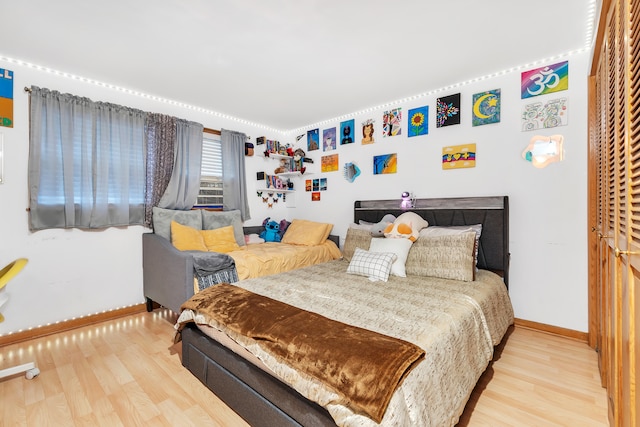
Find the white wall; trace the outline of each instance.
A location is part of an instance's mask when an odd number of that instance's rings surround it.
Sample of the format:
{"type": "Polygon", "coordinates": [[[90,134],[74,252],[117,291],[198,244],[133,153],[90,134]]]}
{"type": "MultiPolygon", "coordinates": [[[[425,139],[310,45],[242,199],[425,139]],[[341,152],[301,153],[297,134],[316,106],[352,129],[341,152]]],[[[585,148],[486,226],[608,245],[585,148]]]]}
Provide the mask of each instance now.
{"type": "MultiPolygon", "coordinates": [[[[141,233],[150,230],[140,226],[93,231],[53,229],[31,233],[28,228],[28,190],[27,175],[29,140],[28,117],[28,95],[23,91],[23,87],[34,85],[90,98],[95,101],[106,101],[154,112],[167,114],[201,123],[206,127],[216,129],[224,128],[244,132],[254,138],[267,132],[261,127],[221,118],[217,116],[97,86],[12,63],[0,61],[0,67],[14,71],[14,128],[0,127],[0,134],[4,134],[5,182],[0,187],[0,267],[19,257],[30,259],[24,270],[9,283],[10,301],[1,309],[6,321],[0,324],[0,334],[3,334],[144,302],[142,290],[142,256],[141,233]]],[[[258,209],[257,200],[252,198],[253,209],[258,209]]]]}
{"type": "MultiPolygon", "coordinates": [[[[328,191],[321,192],[321,201],[312,203],[310,193],[296,192],[296,209],[288,209],[279,204],[266,214],[276,220],[300,217],[335,223],[334,232],[344,238],[348,225],[353,219],[353,205],[355,200],[399,198],[402,191],[412,191],[418,198],[507,195],[510,202],[510,295],[518,318],[586,332],[588,328],[586,191],[587,177],[587,95],[588,53],[569,56],[569,90],[525,100],[520,100],[520,71],[451,89],[400,105],[404,114],[402,136],[382,138],[382,109],[370,113],[346,117],[355,119],[357,140],[354,144],[338,146],[336,151],[325,153],[320,150],[307,153],[316,160],[312,169],[318,172],[297,180],[298,186],[302,189],[304,179],[324,177],[328,178],[328,191]],[[539,131],[540,135],[562,134],[565,138],[565,161],[538,170],[520,157],[522,152],[536,132],[522,132],[520,121],[521,109],[524,104],[554,99],[567,96],[569,105],[568,125],[539,131]],[[476,127],[471,126],[472,94],[499,88],[502,96],[501,123],[476,127]],[[477,143],[477,164],[475,168],[443,171],[441,164],[442,146],[477,143]],[[461,97],[462,111],[461,124],[442,128],[435,128],[435,98],[459,93],[461,97]],[[342,171],[319,174],[320,157],[324,154],[339,154],[340,167],[347,162],[355,162],[363,170],[361,175],[351,184],[343,178],[342,171]],[[429,135],[407,138],[408,109],[429,105],[429,135]],[[389,175],[373,175],[372,156],[388,153],[398,153],[398,173],[389,175]],[[360,145],[360,124],[369,117],[376,120],[376,143],[371,145],[360,145]]],[[[250,163],[257,170],[269,170],[271,163],[255,157],[250,163]]],[[[327,129],[336,126],[339,135],[340,119],[309,128],[327,129]]],[[[295,142],[295,135],[291,134],[286,142],[295,142]]],[[[306,145],[306,135],[296,147],[306,145]]]]}
{"type": "MultiPolygon", "coordinates": [[[[382,139],[382,109],[355,117],[357,138],[354,144],[337,147],[341,165],[351,160],[359,165],[363,174],[351,184],[343,178],[342,171],[320,174],[321,150],[308,153],[316,162],[309,167],[309,174],[296,181],[295,209],[280,202],[269,209],[254,192],[263,184],[255,180],[256,171],[271,171],[278,163],[260,157],[264,147],[256,146],[256,155],[246,159],[252,219],[246,225],[260,224],[267,215],[275,220],[301,218],[335,223],[334,232],[343,238],[353,217],[354,200],[398,198],[401,191],[412,191],[418,198],[459,196],[508,195],[510,199],[510,247],[511,253],[510,292],[517,318],[587,332],[586,195],[587,169],[587,54],[569,56],[570,90],[538,98],[542,101],[565,96],[569,98],[569,125],[539,132],[543,135],[562,134],[565,138],[566,160],[538,171],[519,156],[534,133],[520,131],[520,110],[525,101],[519,98],[520,72],[510,73],[399,105],[403,111],[403,135],[382,139]],[[471,94],[498,88],[502,91],[501,123],[477,127],[471,127],[471,94]],[[442,171],[440,158],[443,146],[469,143],[477,143],[477,167],[470,169],[442,171]],[[462,93],[462,124],[439,129],[435,125],[435,98],[456,93],[462,93]],[[407,109],[429,104],[429,135],[406,138],[407,109]],[[398,173],[391,175],[372,175],[372,156],[398,152],[398,173]],[[328,178],[328,190],[322,192],[320,202],[311,202],[309,193],[302,191],[304,178],[328,178]],[[376,119],[376,144],[363,146],[358,139],[360,123],[367,118],[376,119]]],[[[246,132],[254,140],[258,136],[294,143],[296,134],[282,135],[262,128],[79,82],[30,68],[0,61],[0,67],[15,71],[14,128],[0,128],[5,140],[5,184],[0,185],[0,265],[22,256],[30,259],[29,265],[10,284],[11,300],[3,310],[7,320],[0,325],[0,334],[143,302],[140,234],[147,230],[139,226],[101,231],[51,230],[29,233],[27,224],[28,96],[21,91],[24,86],[35,85],[87,97],[197,121],[210,128],[225,128],[246,132]]],[[[317,126],[321,130],[340,125],[337,121],[317,126]]]]}

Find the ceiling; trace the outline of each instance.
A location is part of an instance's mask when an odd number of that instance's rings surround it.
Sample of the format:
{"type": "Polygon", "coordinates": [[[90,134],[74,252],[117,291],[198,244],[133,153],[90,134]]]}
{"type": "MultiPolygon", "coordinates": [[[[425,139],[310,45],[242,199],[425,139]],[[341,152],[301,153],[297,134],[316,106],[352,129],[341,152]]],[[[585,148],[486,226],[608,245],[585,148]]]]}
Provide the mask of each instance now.
{"type": "Polygon", "coordinates": [[[517,66],[590,47],[597,0],[485,0],[460,0],[454,1],[416,0],[392,1],[372,0],[112,0],[106,3],[83,0],[0,0],[9,18],[0,19],[0,57],[18,60],[217,112],[282,131],[288,131],[517,66]]]}

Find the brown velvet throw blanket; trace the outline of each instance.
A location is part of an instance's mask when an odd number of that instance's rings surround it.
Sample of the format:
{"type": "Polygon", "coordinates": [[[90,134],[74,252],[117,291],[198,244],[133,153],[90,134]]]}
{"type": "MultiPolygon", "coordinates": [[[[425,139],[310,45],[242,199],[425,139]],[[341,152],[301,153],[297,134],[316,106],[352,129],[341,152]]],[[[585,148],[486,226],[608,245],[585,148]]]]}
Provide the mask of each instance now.
{"type": "Polygon", "coordinates": [[[379,424],[395,390],[405,376],[424,356],[425,351],[412,343],[339,322],[330,319],[251,292],[231,284],[219,284],[203,290],[182,305],[182,310],[187,309],[206,315],[235,332],[256,339],[262,348],[294,368],[323,382],[346,400],[342,402],[357,412],[363,412],[379,424]]]}

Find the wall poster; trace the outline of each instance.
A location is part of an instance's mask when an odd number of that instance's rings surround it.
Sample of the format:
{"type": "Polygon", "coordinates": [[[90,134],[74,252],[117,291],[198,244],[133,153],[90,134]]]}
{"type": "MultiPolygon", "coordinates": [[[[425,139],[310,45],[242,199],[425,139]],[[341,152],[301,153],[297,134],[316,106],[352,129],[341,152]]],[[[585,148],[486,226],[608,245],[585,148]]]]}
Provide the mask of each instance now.
{"type": "Polygon", "coordinates": [[[476,157],[476,143],[471,144],[443,147],[442,152],[442,166],[443,170],[465,168],[471,168],[475,167],[476,157]]]}
{"type": "Polygon", "coordinates": [[[9,127],[13,128],[13,78],[14,74],[13,71],[0,68],[0,126],[9,127]]]}

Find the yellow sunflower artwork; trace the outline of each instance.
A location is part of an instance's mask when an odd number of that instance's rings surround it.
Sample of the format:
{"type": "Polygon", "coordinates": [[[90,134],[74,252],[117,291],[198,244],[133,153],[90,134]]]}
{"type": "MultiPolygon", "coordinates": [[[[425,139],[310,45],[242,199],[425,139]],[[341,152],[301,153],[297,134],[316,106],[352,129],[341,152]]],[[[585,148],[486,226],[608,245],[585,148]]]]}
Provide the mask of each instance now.
{"type": "Polygon", "coordinates": [[[412,137],[417,136],[424,135],[428,134],[428,113],[429,109],[427,105],[419,108],[411,109],[409,110],[408,119],[408,137],[412,137]]]}

